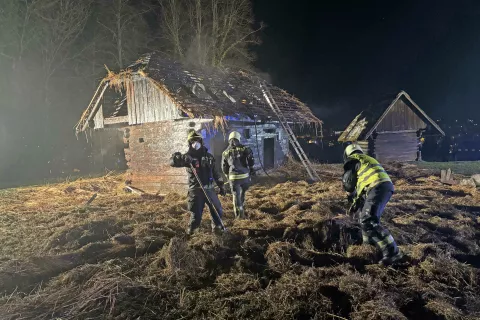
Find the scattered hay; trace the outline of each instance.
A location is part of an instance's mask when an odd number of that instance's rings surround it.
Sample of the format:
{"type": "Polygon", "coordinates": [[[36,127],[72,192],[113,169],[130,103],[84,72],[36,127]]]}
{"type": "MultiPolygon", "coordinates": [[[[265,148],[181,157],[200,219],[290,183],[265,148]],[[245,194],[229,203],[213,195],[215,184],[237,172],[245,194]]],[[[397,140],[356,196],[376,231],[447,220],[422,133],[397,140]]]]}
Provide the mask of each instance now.
{"type": "Polygon", "coordinates": [[[459,309],[454,306],[449,302],[445,300],[438,299],[434,299],[427,302],[425,306],[426,309],[434,313],[439,319],[454,320],[460,319],[464,319],[464,314],[459,309]]]}
{"type": "Polygon", "coordinates": [[[332,301],[325,295],[328,290],[324,287],[320,278],[321,274],[315,273],[305,272],[299,275],[289,272],[282,276],[282,278],[267,288],[265,292],[267,307],[264,311],[268,316],[263,317],[269,319],[297,319],[307,315],[311,315],[313,319],[328,319],[332,311],[332,301]]]}
{"type": "Polygon", "coordinates": [[[165,262],[165,273],[172,275],[177,275],[181,274],[190,275],[194,277],[206,271],[207,257],[201,252],[189,248],[187,241],[177,237],[173,237],[167,247],[162,250],[161,255],[165,262]]]}
{"type": "Polygon", "coordinates": [[[368,301],[360,305],[355,311],[351,313],[351,320],[356,320],[407,320],[408,318],[404,316],[401,312],[397,310],[395,304],[391,302],[386,301],[383,299],[377,299],[368,301]]]}
{"type": "Polygon", "coordinates": [[[220,236],[210,233],[210,218],[206,213],[198,234],[188,237],[184,234],[189,218],[184,195],[170,194],[160,197],[144,197],[123,192],[124,177],[118,176],[81,180],[54,185],[0,191],[0,292],[0,313],[3,319],[147,319],[372,319],[475,319],[480,315],[479,274],[480,240],[478,211],[479,193],[463,187],[450,187],[440,184],[430,171],[421,170],[412,165],[387,165],[397,189],[382,218],[382,222],[391,232],[409,259],[405,266],[385,268],[377,264],[379,252],[372,246],[362,245],[359,225],[345,214],[345,196],[338,178],[342,173],[342,166],[314,165],[323,181],[309,184],[304,168],[293,163],[283,171],[271,172],[272,180],[253,185],[247,195],[246,206],[249,220],[233,220],[232,201],[224,202],[225,222],[231,233],[220,236]],[[95,193],[99,194],[87,208],[83,205],[95,193]],[[287,175],[296,176],[296,181],[284,181],[287,175]]]}
{"type": "Polygon", "coordinates": [[[261,288],[261,283],[254,275],[245,273],[231,273],[227,274],[223,274],[216,278],[215,284],[216,290],[220,291],[222,296],[227,296],[234,295],[243,294],[250,291],[259,291],[261,288]]]}
{"type": "Polygon", "coordinates": [[[407,254],[414,260],[420,262],[420,261],[424,261],[428,256],[432,256],[434,257],[439,255],[441,251],[441,248],[434,244],[430,244],[426,243],[428,244],[419,244],[412,246],[403,247],[402,250],[407,254]]]}
{"type": "Polygon", "coordinates": [[[442,284],[451,287],[456,288],[459,290],[476,290],[480,288],[479,283],[480,271],[468,265],[459,262],[445,254],[443,254],[438,257],[429,256],[417,266],[410,268],[409,272],[414,276],[428,283],[438,284],[441,288],[442,284]]]}
{"type": "Polygon", "coordinates": [[[348,247],[346,254],[347,257],[350,258],[358,259],[366,264],[371,264],[377,261],[378,254],[377,250],[374,246],[370,245],[353,245],[348,247]]]}
{"type": "Polygon", "coordinates": [[[269,268],[277,272],[281,273],[285,273],[289,271],[293,267],[292,256],[294,253],[295,248],[292,244],[283,242],[276,242],[269,245],[266,253],[265,254],[266,260],[267,258],[269,268]]]}

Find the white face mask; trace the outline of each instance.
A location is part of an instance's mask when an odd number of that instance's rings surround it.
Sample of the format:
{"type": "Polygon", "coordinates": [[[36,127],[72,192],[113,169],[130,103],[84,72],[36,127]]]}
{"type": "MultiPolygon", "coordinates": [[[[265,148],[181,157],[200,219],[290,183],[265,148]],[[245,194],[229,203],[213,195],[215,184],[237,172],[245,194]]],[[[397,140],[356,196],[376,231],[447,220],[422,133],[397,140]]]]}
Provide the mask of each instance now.
{"type": "Polygon", "coordinates": [[[194,150],[199,150],[201,146],[201,143],[197,141],[191,144],[192,148],[196,149],[194,150]]]}

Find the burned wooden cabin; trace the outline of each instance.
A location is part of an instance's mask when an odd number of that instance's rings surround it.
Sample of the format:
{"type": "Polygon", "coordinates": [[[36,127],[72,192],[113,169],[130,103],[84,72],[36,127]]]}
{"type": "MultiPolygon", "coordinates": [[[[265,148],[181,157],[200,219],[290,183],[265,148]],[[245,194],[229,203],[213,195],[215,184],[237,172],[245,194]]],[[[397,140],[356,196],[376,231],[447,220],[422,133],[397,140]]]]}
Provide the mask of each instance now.
{"type": "Polygon", "coordinates": [[[376,158],[380,161],[399,161],[403,162],[415,160],[418,147],[419,138],[422,136],[426,138],[426,143],[434,142],[446,135],[442,130],[411,98],[406,92],[402,91],[395,96],[387,96],[367,110],[359,114],[347,127],[341,134],[337,141],[342,142],[356,142],[370,155],[376,158]]]}
{"type": "Polygon", "coordinates": [[[243,143],[252,148],[256,159],[256,166],[262,164],[266,169],[277,167],[285,160],[289,150],[289,138],[274,112],[265,99],[260,84],[265,85],[288,123],[317,126],[321,129],[321,122],[305,104],[283,90],[267,83],[254,74],[240,70],[224,70],[187,65],[169,59],[158,53],[151,53],[144,56],[119,74],[110,73],[101,82],[91,102],[83,114],[76,127],[76,133],[83,132],[92,127],[94,131],[117,130],[122,131],[129,178],[133,185],[144,190],[165,193],[171,191],[181,191],[187,187],[187,177],[184,169],[173,168],[169,167],[169,158],[174,151],[186,152],[187,148],[186,138],[188,130],[192,128],[201,133],[209,150],[215,157],[219,167],[222,152],[227,146],[227,138],[230,131],[237,130],[243,135],[243,143]]]}

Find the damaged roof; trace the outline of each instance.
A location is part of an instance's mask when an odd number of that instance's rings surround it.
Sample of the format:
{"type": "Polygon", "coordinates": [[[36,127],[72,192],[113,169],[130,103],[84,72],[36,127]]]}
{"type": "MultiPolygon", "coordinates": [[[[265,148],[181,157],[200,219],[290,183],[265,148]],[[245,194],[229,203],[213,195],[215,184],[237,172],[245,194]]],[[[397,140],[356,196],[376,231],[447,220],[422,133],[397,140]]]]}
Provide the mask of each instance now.
{"type": "Polygon", "coordinates": [[[405,91],[401,91],[395,95],[394,94],[386,95],[367,110],[363,111],[358,115],[355,118],[342,133],[338,139],[339,142],[344,142],[363,141],[368,139],[373,133],[380,123],[394,106],[396,102],[400,99],[406,104],[426,123],[430,125],[440,133],[440,134],[445,135],[444,131],[417,105],[405,91]]]}
{"type": "MultiPolygon", "coordinates": [[[[224,117],[248,117],[252,120],[255,116],[263,120],[278,119],[267,102],[261,88],[261,84],[267,87],[274,101],[278,106],[287,121],[295,123],[322,123],[304,103],[285,91],[268,83],[257,75],[253,73],[241,70],[212,68],[190,65],[169,59],[165,55],[156,52],[144,55],[120,74],[112,76],[110,72],[103,82],[118,83],[119,78],[113,79],[121,76],[121,81],[127,77],[134,80],[138,77],[144,77],[153,81],[156,86],[171,98],[177,108],[192,118],[224,117]]],[[[125,114],[128,105],[124,100],[110,103],[108,107],[103,105],[104,118],[114,117],[120,114],[125,114]]],[[[90,110],[86,109],[82,118],[91,118],[96,111],[89,105],[90,110]]],[[[94,104],[95,96],[90,104],[94,104]]]]}

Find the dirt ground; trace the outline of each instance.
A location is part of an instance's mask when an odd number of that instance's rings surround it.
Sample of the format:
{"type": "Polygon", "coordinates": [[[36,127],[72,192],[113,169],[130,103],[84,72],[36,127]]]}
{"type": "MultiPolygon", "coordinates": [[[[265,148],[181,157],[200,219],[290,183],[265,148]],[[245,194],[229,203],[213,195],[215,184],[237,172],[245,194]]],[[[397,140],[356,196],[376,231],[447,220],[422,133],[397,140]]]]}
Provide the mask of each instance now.
{"type": "Polygon", "coordinates": [[[372,246],[362,245],[359,225],[345,214],[345,196],[341,189],[341,166],[317,165],[322,182],[310,184],[302,180],[303,170],[293,163],[267,177],[259,177],[247,195],[246,205],[250,220],[234,221],[230,195],[221,198],[226,214],[225,223],[230,232],[221,236],[211,235],[208,210],[199,233],[187,238],[185,234],[189,216],[184,195],[146,196],[124,193],[123,176],[109,176],[60,184],[0,191],[0,319],[278,319],[480,319],[480,193],[473,188],[441,185],[438,173],[408,165],[392,164],[386,167],[396,184],[396,191],[382,219],[408,257],[406,264],[393,268],[383,268],[377,265],[378,253],[372,246]],[[84,205],[94,194],[98,194],[89,206],[84,205]]]}

